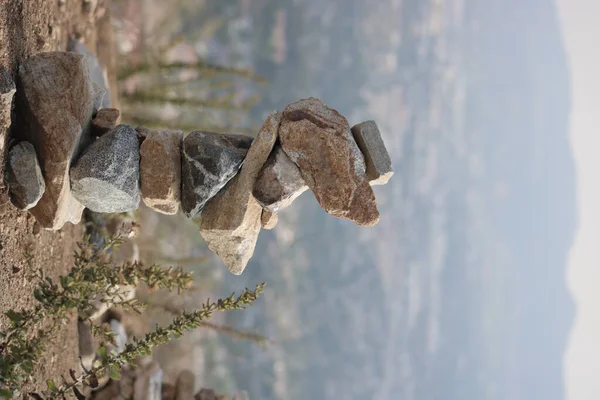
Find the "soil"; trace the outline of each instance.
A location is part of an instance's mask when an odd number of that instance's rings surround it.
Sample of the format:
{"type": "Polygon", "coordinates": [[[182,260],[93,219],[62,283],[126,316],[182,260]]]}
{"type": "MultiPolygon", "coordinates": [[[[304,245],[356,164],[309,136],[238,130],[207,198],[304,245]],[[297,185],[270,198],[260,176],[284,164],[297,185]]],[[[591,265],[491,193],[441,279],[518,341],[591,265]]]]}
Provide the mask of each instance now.
{"type": "MultiPolygon", "coordinates": [[[[115,68],[108,0],[99,0],[95,12],[91,12],[83,0],[0,0],[0,65],[10,71],[15,79],[19,63],[31,55],[39,52],[65,50],[69,38],[77,38],[83,41],[90,50],[98,55],[101,63],[107,67],[111,87],[115,87],[115,68]]],[[[46,276],[56,277],[67,272],[71,267],[76,244],[83,237],[84,227],[67,224],[62,230],[53,232],[40,229],[31,215],[15,209],[5,196],[0,196],[0,315],[0,331],[8,324],[4,314],[9,309],[26,309],[36,304],[32,295],[36,280],[30,273],[33,268],[42,268],[46,276]]],[[[56,340],[49,344],[45,357],[37,368],[31,383],[21,390],[26,391],[43,389],[47,378],[57,379],[62,374],[67,376],[69,368],[77,368],[78,362],[76,321],[67,324],[56,340]]],[[[113,104],[117,105],[116,90],[112,90],[113,104]]],[[[95,4],[96,0],[87,3],[95,4]]]]}

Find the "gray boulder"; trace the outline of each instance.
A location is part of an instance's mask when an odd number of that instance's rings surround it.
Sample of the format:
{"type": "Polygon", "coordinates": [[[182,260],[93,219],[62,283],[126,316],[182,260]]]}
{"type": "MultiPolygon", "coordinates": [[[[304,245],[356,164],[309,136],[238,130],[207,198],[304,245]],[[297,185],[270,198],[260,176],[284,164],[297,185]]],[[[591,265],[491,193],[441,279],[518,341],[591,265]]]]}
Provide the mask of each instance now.
{"type": "Polygon", "coordinates": [[[8,154],[6,176],[6,180],[9,186],[10,194],[12,203],[18,208],[22,210],[27,210],[35,206],[41,198],[45,190],[45,183],[34,147],[30,142],[21,142],[11,148],[8,154]]]}
{"type": "Polygon", "coordinates": [[[189,134],[183,141],[182,162],[182,182],[181,205],[185,215],[191,218],[195,216],[203,209],[207,202],[217,194],[237,173],[240,168],[253,139],[249,136],[234,134],[224,134],[209,132],[196,131],[189,134]]]}
{"type": "Polygon", "coordinates": [[[121,124],[112,131],[99,138],[88,148],[71,169],[71,189],[74,197],[91,210],[97,212],[114,213],[131,211],[137,209],[140,201],[139,170],[140,159],[137,132],[130,126],[121,124]]]}

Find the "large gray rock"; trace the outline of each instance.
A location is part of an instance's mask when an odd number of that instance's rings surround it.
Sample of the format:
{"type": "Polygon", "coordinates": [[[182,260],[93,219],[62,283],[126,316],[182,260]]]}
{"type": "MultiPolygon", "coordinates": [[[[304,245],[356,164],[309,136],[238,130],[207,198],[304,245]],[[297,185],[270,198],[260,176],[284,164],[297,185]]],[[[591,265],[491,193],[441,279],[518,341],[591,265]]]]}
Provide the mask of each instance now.
{"type": "Polygon", "coordinates": [[[262,208],[251,194],[257,177],[273,148],[276,141],[281,119],[281,112],[274,112],[269,115],[250,148],[245,159],[240,172],[226,185],[224,189],[208,202],[201,215],[200,232],[208,247],[218,255],[232,274],[238,275],[242,273],[254,251],[261,227],[261,220],[262,208]]]}
{"type": "Polygon", "coordinates": [[[195,216],[203,209],[207,202],[217,194],[237,173],[240,168],[253,139],[249,136],[233,134],[224,134],[209,132],[196,131],[189,134],[183,141],[182,162],[182,182],[181,205],[185,215],[191,218],[195,216]]]}
{"type": "Polygon", "coordinates": [[[140,148],[140,171],[142,199],[147,206],[156,211],[165,214],[176,214],[179,208],[181,188],[181,152],[183,135],[183,131],[148,131],[145,139],[140,148]]]}
{"type": "Polygon", "coordinates": [[[361,226],[372,226],[378,222],[379,216],[375,196],[367,178],[364,158],[352,136],[348,122],[343,116],[317,99],[311,98],[292,103],[283,111],[283,119],[279,133],[281,145],[285,152],[300,169],[302,176],[324,210],[334,216],[350,220],[361,226]]]}
{"type": "Polygon", "coordinates": [[[13,98],[16,91],[15,84],[9,72],[2,67],[0,67],[0,179],[0,195],[7,194],[2,180],[5,175],[6,154],[9,130],[11,123],[11,114],[13,98]]]}
{"type": "Polygon", "coordinates": [[[77,161],[71,170],[71,186],[73,194],[79,201],[91,210],[96,212],[111,213],[125,212],[137,209],[140,201],[139,174],[139,145],[136,131],[130,126],[122,124],[96,140],[77,161]]]}
{"type": "Polygon", "coordinates": [[[41,198],[45,190],[45,182],[39,165],[34,147],[29,142],[21,142],[11,148],[8,155],[6,176],[6,180],[8,184],[12,203],[18,208],[22,210],[27,210],[35,206],[41,198]]]}
{"type": "Polygon", "coordinates": [[[383,185],[387,183],[393,174],[391,159],[388,153],[377,125],[374,121],[370,120],[356,125],[351,129],[354,138],[365,159],[366,165],[366,173],[371,185],[383,185]]]}
{"type": "Polygon", "coordinates": [[[111,99],[106,70],[100,63],[97,57],[81,42],[77,40],[72,39],[68,42],[67,49],[68,51],[78,53],[84,55],[86,61],[89,67],[91,74],[91,78],[95,86],[96,102],[96,110],[103,108],[111,108],[111,99]]]}
{"type": "Polygon", "coordinates": [[[255,183],[253,190],[253,195],[262,207],[266,210],[275,213],[287,207],[308,188],[297,165],[288,157],[279,145],[276,146],[263,167],[255,183]]]}
{"type": "Polygon", "coordinates": [[[40,201],[30,211],[42,227],[55,230],[61,228],[66,222],[79,223],[84,208],[71,194],[69,180],[69,169],[71,164],[90,141],[89,131],[93,108],[93,87],[88,65],[83,55],[69,52],[38,53],[24,61],[19,67],[20,85],[17,94],[20,118],[23,123],[22,134],[35,148],[45,180],[46,190],[40,201]]]}

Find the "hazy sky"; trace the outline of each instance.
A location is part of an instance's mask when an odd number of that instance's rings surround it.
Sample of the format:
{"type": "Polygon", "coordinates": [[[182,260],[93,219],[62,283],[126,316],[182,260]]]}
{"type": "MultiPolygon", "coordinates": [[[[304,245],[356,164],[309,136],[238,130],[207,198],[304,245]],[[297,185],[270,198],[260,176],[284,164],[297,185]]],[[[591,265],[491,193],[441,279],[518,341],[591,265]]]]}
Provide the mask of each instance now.
{"type": "Polygon", "coordinates": [[[579,224],[574,245],[571,251],[568,272],[568,283],[576,301],[577,311],[575,323],[565,356],[565,377],[568,400],[600,400],[600,53],[599,49],[600,27],[598,20],[600,13],[600,0],[557,0],[559,7],[568,54],[571,73],[573,98],[570,136],[576,163],[579,224]]]}

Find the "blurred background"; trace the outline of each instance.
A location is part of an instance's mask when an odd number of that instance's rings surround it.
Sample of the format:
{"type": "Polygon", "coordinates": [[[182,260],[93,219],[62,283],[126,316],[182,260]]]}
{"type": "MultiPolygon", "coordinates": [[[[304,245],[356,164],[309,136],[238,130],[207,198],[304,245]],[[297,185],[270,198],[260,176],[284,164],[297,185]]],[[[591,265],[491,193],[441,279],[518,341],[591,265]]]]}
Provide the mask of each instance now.
{"type": "Polygon", "coordinates": [[[571,101],[570,76],[557,6],[550,0],[113,0],[120,105],[125,123],[150,127],[255,133],[269,111],[301,98],[316,96],[348,117],[351,125],[371,118],[377,121],[397,172],[386,186],[375,186],[382,221],[373,228],[362,228],[326,215],[309,191],[281,214],[275,231],[263,231],[254,256],[243,275],[233,277],[203,243],[194,220],[139,211],[141,259],[181,265],[196,272],[198,290],[182,298],[162,295],[150,297],[152,324],[205,300],[267,281],[266,295],[249,310],[215,317],[212,329],[202,329],[158,351],[167,375],[179,368],[192,368],[202,384],[222,391],[247,390],[251,399],[404,399],[462,400],[481,399],[566,399],[563,359],[576,309],[566,283],[568,259],[577,228],[575,170],[569,135],[571,101]]]}

